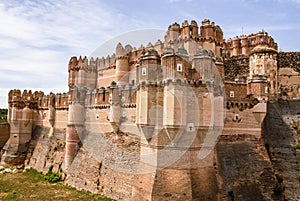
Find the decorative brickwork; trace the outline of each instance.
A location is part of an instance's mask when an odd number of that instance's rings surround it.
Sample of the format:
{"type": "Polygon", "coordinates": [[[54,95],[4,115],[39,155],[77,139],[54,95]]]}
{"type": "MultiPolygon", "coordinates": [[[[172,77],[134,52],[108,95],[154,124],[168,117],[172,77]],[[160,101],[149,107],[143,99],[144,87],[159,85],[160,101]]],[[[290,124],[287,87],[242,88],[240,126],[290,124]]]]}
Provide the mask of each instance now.
{"type": "MultiPolygon", "coordinates": [[[[146,47],[135,48],[129,45],[116,44],[116,53],[104,58],[71,57],[68,66],[68,92],[47,95],[42,92],[11,90],[8,95],[9,111],[10,137],[1,152],[1,165],[25,164],[45,173],[52,164],[53,170],[65,176],[65,183],[80,188],[121,200],[283,200],[284,196],[292,200],[298,200],[299,185],[291,186],[288,181],[297,182],[296,176],[292,178],[285,174],[285,167],[293,168],[297,155],[289,157],[289,162],[283,161],[284,156],[278,156],[278,150],[283,146],[286,154],[292,153],[285,139],[283,145],[273,139],[272,132],[279,136],[283,122],[272,128],[272,118],[276,121],[285,114],[283,109],[278,115],[270,103],[267,111],[267,101],[275,102],[279,100],[300,98],[299,53],[278,53],[274,39],[265,32],[224,40],[222,29],[213,22],[204,19],[199,27],[196,21],[170,24],[163,41],[158,40],[153,46],[150,42],[146,47]],[[283,183],[288,186],[286,193],[277,194],[274,190],[281,183],[275,175],[274,169],[276,173],[283,171],[283,183]],[[263,143],[264,137],[272,148],[267,150],[263,143]],[[267,114],[268,125],[262,125],[267,114]],[[263,127],[269,131],[263,136],[263,127]],[[273,158],[281,159],[274,162],[273,158]]],[[[296,120],[291,127],[299,129],[296,120]]],[[[294,110],[300,114],[299,107],[294,107],[294,110]]]]}

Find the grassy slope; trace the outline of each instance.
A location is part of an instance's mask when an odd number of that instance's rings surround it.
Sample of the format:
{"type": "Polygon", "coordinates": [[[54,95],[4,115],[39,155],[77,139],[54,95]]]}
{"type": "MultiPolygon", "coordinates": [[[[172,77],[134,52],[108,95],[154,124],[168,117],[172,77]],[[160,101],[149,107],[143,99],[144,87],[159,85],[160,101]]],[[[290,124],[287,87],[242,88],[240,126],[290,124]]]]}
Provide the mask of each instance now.
{"type": "Polygon", "coordinates": [[[83,200],[87,201],[92,200],[98,201],[99,200],[105,200],[109,201],[110,199],[101,197],[100,195],[94,195],[88,192],[78,191],[76,189],[66,186],[61,183],[50,184],[43,179],[43,175],[33,170],[27,170],[27,172],[18,173],[14,174],[0,174],[0,200],[10,201],[18,201],[16,200],[25,201],[35,201],[41,200],[45,201],[49,200],[71,200],[76,201],[83,200]]]}

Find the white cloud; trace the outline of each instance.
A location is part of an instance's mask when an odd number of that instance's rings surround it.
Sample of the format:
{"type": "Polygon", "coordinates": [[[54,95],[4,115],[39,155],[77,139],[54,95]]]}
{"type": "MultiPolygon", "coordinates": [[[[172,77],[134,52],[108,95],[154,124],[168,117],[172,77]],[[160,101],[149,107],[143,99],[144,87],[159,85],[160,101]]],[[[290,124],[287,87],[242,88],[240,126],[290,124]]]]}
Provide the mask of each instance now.
{"type": "MultiPolygon", "coordinates": [[[[67,67],[68,61],[71,56],[88,55],[104,41],[129,29],[136,29],[141,23],[136,19],[128,18],[121,12],[105,5],[102,1],[94,0],[87,2],[83,0],[46,0],[42,1],[28,0],[13,0],[9,1],[0,1],[0,8],[0,68],[1,76],[7,77],[1,81],[0,87],[6,86],[7,88],[30,87],[34,87],[38,88],[43,85],[45,91],[49,88],[57,87],[66,90],[67,86],[67,67]]],[[[0,108],[6,105],[3,101],[8,94],[0,93],[0,108]]]]}
{"type": "MultiPolygon", "coordinates": [[[[231,37],[242,34],[242,26],[245,34],[258,31],[263,28],[272,35],[279,44],[298,50],[296,35],[299,25],[296,20],[299,14],[297,5],[300,5],[300,0],[271,0],[275,2],[289,3],[288,6],[295,5],[289,10],[268,7],[270,2],[259,0],[261,4],[255,4],[252,17],[244,17],[244,13],[252,12],[251,7],[241,5],[241,1],[233,0],[223,2],[214,0],[208,2],[188,0],[165,0],[165,4],[158,1],[153,2],[127,1],[123,6],[113,1],[95,0],[86,1],[82,0],[12,0],[6,1],[0,0],[0,72],[2,76],[0,82],[0,88],[13,88],[24,87],[37,88],[44,87],[44,92],[55,87],[66,90],[67,84],[67,67],[68,61],[71,56],[89,55],[104,42],[118,35],[128,31],[146,28],[166,28],[174,19],[180,22],[188,18],[199,21],[205,18],[214,18],[224,31],[225,38],[231,37]],[[180,3],[186,3],[192,1],[193,7],[188,8],[188,13],[185,12],[180,3]],[[235,5],[238,9],[234,12],[230,12],[235,5]],[[158,6],[163,12],[156,11],[158,6]],[[261,18],[257,17],[260,12],[261,18]]],[[[7,94],[1,91],[0,96],[0,106],[6,103],[7,94]]],[[[243,0],[242,5],[246,2],[250,3],[257,0],[243,0]]]]}

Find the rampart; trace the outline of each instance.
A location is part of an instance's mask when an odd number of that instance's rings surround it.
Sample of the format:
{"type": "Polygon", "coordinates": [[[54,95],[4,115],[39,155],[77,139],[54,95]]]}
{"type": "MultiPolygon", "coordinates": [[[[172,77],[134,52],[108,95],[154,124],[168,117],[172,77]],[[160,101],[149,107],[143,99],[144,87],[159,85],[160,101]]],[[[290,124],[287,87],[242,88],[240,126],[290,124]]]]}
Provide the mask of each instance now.
{"type": "Polygon", "coordinates": [[[194,21],[170,24],[163,42],[159,40],[153,45],[150,43],[137,49],[127,45],[117,44],[115,54],[104,58],[71,57],[68,66],[68,92],[47,95],[42,92],[11,90],[8,95],[9,111],[10,138],[2,150],[1,165],[23,164],[44,173],[53,165],[53,171],[62,175],[66,184],[120,200],[282,200],[286,197],[292,200],[299,200],[299,182],[298,152],[298,102],[290,100],[299,98],[299,86],[298,53],[277,53],[277,43],[264,31],[226,41],[221,28],[208,20],[203,20],[200,27],[194,21]],[[288,169],[293,169],[291,175],[287,173],[288,169]]]}

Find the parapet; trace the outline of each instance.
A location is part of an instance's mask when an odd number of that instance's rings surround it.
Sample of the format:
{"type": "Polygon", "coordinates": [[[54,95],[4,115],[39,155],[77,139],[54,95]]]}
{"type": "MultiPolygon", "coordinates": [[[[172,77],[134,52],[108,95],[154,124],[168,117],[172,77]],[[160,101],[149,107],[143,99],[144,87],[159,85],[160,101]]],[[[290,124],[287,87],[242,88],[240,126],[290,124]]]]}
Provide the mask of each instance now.
{"type": "Polygon", "coordinates": [[[228,39],[224,44],[223,49],[225,50],[223,56],[235,56],[243,54],[247,56],[252,53],[250,52],[257,46],[264,46],[275,50],[276,51],[278,50],[278,46],[277,44],[272,37],[268,35],[268,33],[264,31],[261,31],[255,34],[251,34],[247,36],[246,35],[238,36],[228,39]]]}
{"type": "Polygon", "coordinates": [[[23,108],[26,106],[33,109],[37,108],[37,103],[40,97],[41,97],[45,94],[43,92],[39,91],[34,92],[33,94],[31,90],[28,90],[30,91],[25,90],[22,92],[18,89],[13,89],[15,90],[11,90],[8,95],[8,99],[9,107],[14,107],[22,109],[23,108]]]}
{"type": "Polygon", "coordinates": [[[72,56],[69,61],[68,72],[73,71],[79,71],[80,69],[88,71],[95,71],[98,63],[100,63],[98,58],[96,58],[96,61],[92,56],[89,60],[85,55],[83,59],[81,55],[78,59],[76,56],[72,56]]]}
{"type": "Polygon", "coordinates": [[[195,20],[191,20],[191,26],[193,26],[198,27],[197,22],[195,20]]]}
{"type": "Polygon", "coordinates": [[[60,110],[67,109],[68,109],[68,104],[69,106],[68,99],[68,94],[66,93],[59,93],[55,95],[55,108],[60,110]]]}
{"type": "Polygon", "coordinates": [[[51,92],[51,93],[47,95],[43,93],[45,92],[39,91],[35,91],[33,94],[31,90],[27,91],[28,90],[24,90],[22,93],[20,89],[15,89],[10,91],[8,95],[8,99],[9,107],[15,107],[21,109],[22,109],[27,106],[31,109],[44,110],[48,110],[49,106],[52,106],[56,109],[68,109],[69,102],[68,97],[69,99],[69,93],[59,93],[55,94],[51,92]]]}
{"type": "Polygon", "coordinates": [[[196,21],[195,20],[191,20],[190,25],[189,22],[186,20],[184,20],[181,26],[176,22],[169,26],[167,32],[165,36],[165,42],[163,43],[167,44],[181,39],[189,39],[191,38],[197,41],[198,41],[199,37],[199,29],[196,21]]]}
{"type": "MultiPolygon", "coordinates": [[[[204,19],[201,24],[203,26],[211,26],[212,24],[211,25],[210,20],[206,19],[204,19]]],[[[214,26],[214,23],[213,24],[214,26]]]]}
{"type": "Polygon", "coordinates": [[[176,22],[174,23],[168,27],[168,30],[171,31],[179,31],[180,29],[180,25],[176,22]]]}
{"type": "Polygon", "coordinates": [[[216,42],[217,45],[221,45],[223,42],[224,41],[223,36],[223,32],[219,25],[215,25],[215,22],[211,22],[210,20],[206,19],[204,19],[201,24],[200,31],[200,41],[205,42],[207,41],[212,42],[216,42]]]}

